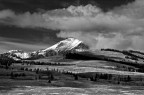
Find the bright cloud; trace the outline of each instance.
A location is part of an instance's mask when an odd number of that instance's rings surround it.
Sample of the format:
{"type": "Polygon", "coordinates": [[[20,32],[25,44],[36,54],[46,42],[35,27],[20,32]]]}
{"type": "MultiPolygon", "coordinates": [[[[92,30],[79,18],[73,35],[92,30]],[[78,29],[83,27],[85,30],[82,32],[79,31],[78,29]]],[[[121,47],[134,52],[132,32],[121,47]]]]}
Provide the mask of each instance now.
{"type": "Polygon", "coordinates": [[[77,6],[79,7],[71,6],[66,9],[59,9],[45,12],[45,13],[38,12],[36,13],[29,13],[29,12],[21,14],[14,13],[14,12],[10,10],[6,10],[0,11],[0,22],[4,24],[13,25],[20,27],[29,27],[33,28],[38,27],[49,29],[58,30],[62,31],[56,35],[59,37],[63,38],[70,37],[74,37],[84,41],[85,42],[91,46],[91,48],[111,48],[128,49],[130,48],[144,50],[144,41],[143,36],[144,38],[144,11],[143,13],[144,7],[144,1],[142,0],[136,0],[135,2],[119,7],[107,12],[104,12],[99,8],[95,6],[90,5],[84,6],[77,6]]]}

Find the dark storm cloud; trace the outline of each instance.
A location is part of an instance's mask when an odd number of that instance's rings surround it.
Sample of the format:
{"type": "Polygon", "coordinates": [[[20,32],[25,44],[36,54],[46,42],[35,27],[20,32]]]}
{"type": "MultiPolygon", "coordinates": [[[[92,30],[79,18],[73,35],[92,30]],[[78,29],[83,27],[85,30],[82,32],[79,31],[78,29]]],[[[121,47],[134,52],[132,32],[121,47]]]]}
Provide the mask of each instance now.
{"type": "Polygon", "coordinates": [[[36,51],[34,50],[44,49],[54,44],[60,40],[62,39],[57,38],[55,34],[56,33],[58,33],[58,31],[51,30],[38,28],[33,29],[29,28],[21,28],[9,26],[4,25],[0,25],[0,53],[2,53],[12,49],[15,49],[29,51],[36,51]]]}
{"type": "Polygon", "coordinates": [[[11,40],[16,40],[18,39],[14,39],[8,38],[10,39],[6,38],[0,37],[0,53],[3,53],[9,51],[7,50],[12,50],[13,48],[13,50],[17,49],[18,50],[33,51],[41,49],[44,49],[50,46],[47,44],[48,45],[42,44],[32,44],[24,43],[14,42],[11,40]]]}
{"type": "Polygon", "coordinates": [[[52,44],[60,40],[61,39],[55,39],[56,37],[55,33],[58,33],[58,31],[51,30],[38,28],[33,29],[29,28],[21,28],[9,26],[4,25],[0,25],[0,30],[1,28],[0,33],[0,37],[15,39],[16,39],[18,40],[13,40],[11,41],[26,43],[39,43],[52,44]]]}

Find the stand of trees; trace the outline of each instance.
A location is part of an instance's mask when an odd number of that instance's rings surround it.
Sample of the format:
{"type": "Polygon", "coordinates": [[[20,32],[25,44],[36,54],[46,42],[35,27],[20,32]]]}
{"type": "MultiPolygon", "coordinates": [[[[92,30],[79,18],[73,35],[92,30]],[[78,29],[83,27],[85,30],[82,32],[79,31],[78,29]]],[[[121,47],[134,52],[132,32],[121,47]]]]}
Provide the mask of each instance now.
{"type": "Polygon", "coordinates": [[[42,62],[36,61],[38,62],[34,61],[22,61],[20,62],[23,66],[24,64],[29,65],[49,65],[62,66],[73,65],[75,64],[68,64],[57,62],[42,62]]]}
{"type": "Polygon", "coordinates": [[[16,61],[10,58],[6,57],[4,57],[0,56],[0,66],[3,68],[8,69],[12,64],[13,63],[16,61]]]}

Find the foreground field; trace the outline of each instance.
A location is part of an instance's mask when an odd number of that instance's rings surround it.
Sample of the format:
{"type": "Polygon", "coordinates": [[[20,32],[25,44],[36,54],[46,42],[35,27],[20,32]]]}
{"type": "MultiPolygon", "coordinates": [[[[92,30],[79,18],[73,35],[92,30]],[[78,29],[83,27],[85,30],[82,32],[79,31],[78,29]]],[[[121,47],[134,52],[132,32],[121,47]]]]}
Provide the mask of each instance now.
{"type": "MultiPolygon", "coordinates": [[[[53,62],[49,61],[42,64],[41,65],[37,59],[37,62],[31,62],[13,63],[10,67],[6,68],[5,66],[1,66],[0,71],[0,95],[102,95],[100,94],[107,95],[117,95],[115,94],[124,95],[143,95],[144,91],[144,73],[140,72],[137,71],[138,68],[131,66],[123,64],[111,62],[101,61],[98,60],[84,61],[83,60],[75,61],[53,62]],[[52,80],[51,76],[55,77],[52,80]]],[[[41,60],[44,61],[46,60],[41,60]]]]}
{"type": "Polygon", "coordinates": [[[117,95],[115,94],[120,95],[143,95],[144,91],[144,88],[142,87],[136,87],[122,86],[106,85],[93,85],[92,87],[86,88],[82,88],[66,87],[50,87],[34,86],[25,86],[17,88],[14,89],[7,92],[4,91],[0,93],[0,95],[117,95]]]}

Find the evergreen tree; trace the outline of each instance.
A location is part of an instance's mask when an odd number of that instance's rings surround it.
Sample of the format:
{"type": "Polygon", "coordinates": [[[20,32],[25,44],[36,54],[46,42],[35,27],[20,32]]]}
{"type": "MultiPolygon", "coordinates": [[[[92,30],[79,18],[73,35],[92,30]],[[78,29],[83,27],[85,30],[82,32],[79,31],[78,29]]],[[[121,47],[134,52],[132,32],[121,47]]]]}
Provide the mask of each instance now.
{"type": "Polygon", "coordinates": [[[74,79],[77,80],[78,80],[78,75],[76,74],[74,74],[74,79]]]}
{"type": "Polygon", "coordinates": [[[131,81],[131,78],[128,74],[127,78],[127,82],[131,81]]]}

